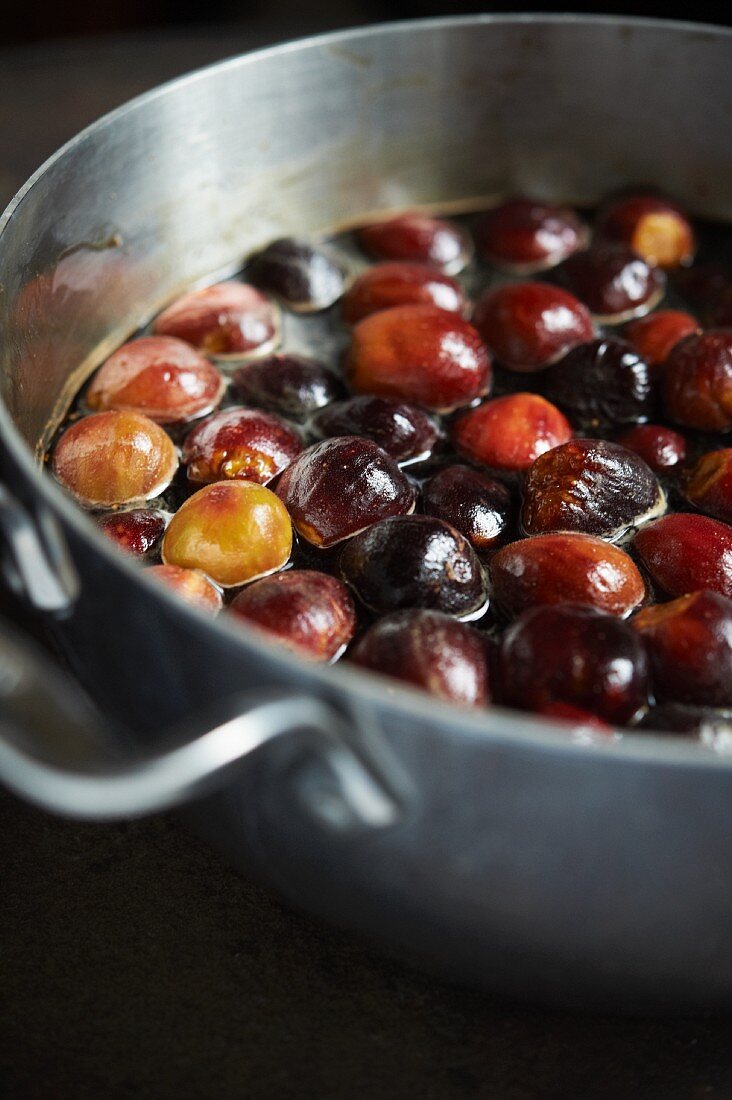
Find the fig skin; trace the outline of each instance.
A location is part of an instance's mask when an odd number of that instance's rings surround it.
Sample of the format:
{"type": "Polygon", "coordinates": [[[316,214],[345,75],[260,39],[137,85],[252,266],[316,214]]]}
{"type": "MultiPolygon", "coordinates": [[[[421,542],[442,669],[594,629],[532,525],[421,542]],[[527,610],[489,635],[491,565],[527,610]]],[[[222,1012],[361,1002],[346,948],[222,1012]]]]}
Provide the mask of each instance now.
{"type": "Polygon", "coordinates": [[[682,491],[687,500],[704,514],[727,523],[732,522],[732,448],[724,448],[702,455],[687,473],[682,484],[682,491]]]}
{"type": "Polygon", "coordinates": [[[312,570],[292,569],[254,582],[235,596],[229,607],[231,613],[264,631],[272,638],[303,657],[326,662],[336,659],[352,639],[356,624],[355,607],[348,588],[335,577],[312,570]]]}
{"type": "Polygon", "coordinates": [[[177,452],[169,436],[153,421],[143,414],[128,411],[111,410],[84,417],[69,426],[56,443],[52,460],[52,469],[59,483],[75,496],[79,502],[90,508],[111,508],[152,499],[162,494],[171,483],[179,464],[177,452]]]}
{"type": "Polygon", "coordinates": [[[562,409],[577,426],[587,429],[637,423],[648,419],[654,409],[654,397],[648,364],[624,340],[601,338],[575,347],[547,371],[545,392],[548,398],[562,409]]]}
{"type": "Polygon", "coordinates": [[[352,330],[351,345],[345,360],[346,373],[355,392],[397,398],[437,412],[449,412],[488,394],[492,384],[491,360],[488,351],[476,329],[462,318],[431,306],[413,305],[396,307],[373,314],[357,324],[352,330]]]}
{"type": "Polygon", "coordinates": [[[332,306],[342,295],[345,288],[344,274],[336,260],[327,249],[315,246],[309,242],[295,238],[279,238],[249,257],[246,270],[248,278],[258,287],[276,297],[289,309],[303,313],[318,312],[332,306]]]}
{"type": "Polygon", "coordinates": [[[625,531],[664,509],[665,497],[656,476],[638,455],[616,444],[597,439],[575,439],[540,456],[527,471],[524,486],[524,500],[521,519],[525,534],[532,535],[571,531],[613,539],[621,537],[625,531]]]}
{"type": "Polygon", "coordinates": [[[722,707],[732,707],[732,601],[713,591],[701,590],[664,604],[651,606],[639,612],[632,620],[632,624],[644,641],[649,656],[654,693],[658,701],[722,707]]]}
{"type": "Polygon", "coordinates": [[[352,435],[371,439],[396,461],[404,464],[427,458],[432,451],[439,436],[438,424],[423,410],[395,399],[371,395],[361,395],[331,404],[313,417],[309,425],[316,434],[325,437],[352,435]]]}
{"type": "Polygon", "coordinates": [[[225,389],[224,379],[210,362],[184,341],[169,336],[153,335],[129,341],[112,354],[95,374],[86,394],[86,404],[94,411],[118,410],[142,413],[161,425],[181,423],[208,414],[219,404],[225,389]]]}
{"type": "Polygon", "coordinates": [[[449,276],[419,263],[393,262],[375,265],[357,276],[343,297],[341,310],[344,321],[352,325],[376,312],[401,305],[425,304],[461,315],[467,311],[467,299],[459,283],[449,276]]]}
{"type": "Polygon", "coordinates": [[[540,395],[531,393],[512,393],[483,403],[461,415],[451,426],[451,436],[458,451],[474,462],[497,470],[518,471],[526,469],[543,453],[570,440],[573,435],[572,426],[561,411],[540,395]]]}
{"type": "Polygon", "coordinates": [[[411,686],[420,688],[442,701],[467,706],[485,706],[491,699],[488,648],[487,640],[476,630],[447,615],[431,610],[410,609],[396,612],[379,619],[363,636],[350,653],[350,659],[358,666],[396,679],[411,686]]]}
{"type": "Polygon", "coordinates": [[[672,513],[645,525],[635,536],[632,543],[634,551],[647,570],[656,586],[667,596],[674,598],[702,589],[715,591],[728,598],[732,597],[732,527],[705,516],[688,513],[672,513]]]}
{"type": "Polygon", "coordinates": [[[672,473],[685,462],[687,450],[685,438],[679,433],[663,425],[647,423],[634,426],[616,437],[616,442],[639,455],[656,475],[672,473]]]}
{"type": "Polygon", "coordinates": [[[690,264],[696,251],[695,235],[688,219],[676,204],[657,195],[642,194],[623,197],[606,207],[598,221],[597,234],[600,239],[620,242],[630,247],[650,264],[669,270],[690,264]]]}
{"type": "Polygon", "coordinates": [[[533,608],[523,613],[505,632],[500,643],[498,664],[501,701],[517,708],[546,714],[548,707],[564,704],[596,716],[612,726],[625,725],[643,710],[648,700],[648,663],[644,647],[637,633],[628,623],[585,605],[565,603],[533,608]]]}
{"type": "Polygon", "coordinates": [[[283,353],[266,357],[247,364],[236,371],[232,377],[232,389],[242,401],[296,421],[301,422],[331,402],[345,398],[346,392],[342,380],[331,370],[318,360],[296,354],[283,353]]]}
{"type": "Polygon", "coordinates": [[[631,557],[621,549],[601,539],[581,534],[549,534],[523,539],[503,547],[491,558],[490,571],[495,601],[507,615],[513,617],[533,607],[568,602],[587,604],[613,616],[626,617],[642,603],[646,596],[645,582],[631,557]]]}
{"type": "Polygon", "coordinates": [[[666,279],[662,270],[651,266],[639,255],[623,244],[599,243],[584,251],[575,253],[556,269],[556,279],[584,304],[598,323],[618,324],[649,313],[663,298],[666,287],[666,279]]]}
{"type": "Polygon", "coordinates": [[[237,359],[254,354],[263,354],[273,348],[279,340],[280,322],[278,307],[251,285],[238,282],[225,282],[186,293],[171,304],[156,318],[153,328],[154,334],[175,337],[188,343],[203,354],[222,359],[237,359]]]}
{"type": "Polygon", "coordinates": [[[503,285],[485,292],[476,305],[473,321],[489,349],[504,368],[515,372],[531,373],[543,370],[559,359],[577,344],[591,340],[594,335],[593,322],[585,306],[573,295],[561,288],[542,282],[524,282],[503,285]]]}
{"type": "Polygon", "coordinates": [[[722,432],[732,430],[732,329],[715,329],[687,337],[673,348],[666,362],[661,381],[661,389],[664,408],[669,418],[682,426],[710,432],[722,432]]]}
{"type": "Polygon", "coordinates": [[[389,518],[376,523],[349,541],[340,554],[340,572],[364,605],[379,614],[410,608],[421,608],[439,611],[461,618],[473,617],[485,609],[488,597],[486,579],[479,560],[469,542],[454,528],[432,516],[414,515],[389,518]]]}
{"type": "Polygon", "coordinates": [[[586,247],[589,235],[587,227],[571,208],[537,201],[517,196],[507,200],[483,216],[476,225],[474,236],[479,254],[490,263],[509,274],[526,275],[545,270],[561,262],[575,251],[586,247]]]}
{"type": "Polygon", "coordinates": [[[650,368],[652,377],[660,377],[664,365],[674,347],[689,335],[698,334],[701,330],[697,321],[691,314],[676,310],[658,310],[628,324],[624,330],[624,337],[650,368]]]}
{"type": "Polygon", "coordinates": [[[441,470],[425,482],[422,492],[423,511],[449,524],[465,536],[477,552],[489,550],[500,542],[512,521],[514,509],[511,492],[506,485],[496,479],[465,465],[452,465],[441,470]]]}
{"type": "Polygon", "coordinates": [[[354,436],[340,436],[327,439],[308,448],[285,470],[277,485],[277,494],[284,503],[299,534],[315,547],[327,548],[355,535],[380,519],[412,512],[415,504],[415,490],[394,460],[372,441],[354,436]]]}
{"type": "Polygon", "coordinates": [[[446,220],[415,212],[408,212],[363,226],[356,233],[358,243],[367,254],[378,260],[402,261],[427,265],[450,275],[458,274],[472,258],[473,246],[467,235],[455,224],[446,220]]]}
{"type": "Polygon", "coordinates": [[[160,564],[148,567],[148,574],[164,584],[184,600],[203,611],[212,615],[218,614],[222,606],[222,599],[219,591],[200,570],[185,568],[170,564],[160,564]]]}

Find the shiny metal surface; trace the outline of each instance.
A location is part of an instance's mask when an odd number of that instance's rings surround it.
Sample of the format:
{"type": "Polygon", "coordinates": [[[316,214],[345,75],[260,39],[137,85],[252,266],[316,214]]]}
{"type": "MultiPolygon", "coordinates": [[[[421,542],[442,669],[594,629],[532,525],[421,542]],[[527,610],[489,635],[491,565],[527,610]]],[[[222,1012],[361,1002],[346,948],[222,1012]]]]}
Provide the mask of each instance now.
{"type": "Polygon", "coordinates": [[[254,752],[282,736],[299,737],[328,769],[337,789],[316,803],[306,789],[302,794],[313,812],[340,829],[357,825],[376,829],[393,824],[399,816],[395,790],[389,791],[383,778],[349,746],[347,731],[332,708],[312,697],[292,695],[242,697],[229,702],[226,715],[190,716],[182,727],[160,735],[163,749],[146,750],[120,742],[119,731],[107,725],[66,677],[38,650],[23,642],[13,631],[0,622],[0,780],[17,793],[45,809],[77,819],[114,820],[158,812],[204,794],[232,781],[254,752]]]}
{"type": "Polygon", "coordinates": [[[61,522],[83,584],[73,615],[54,629],[83,685],[143,743],[157,743],[160,731],[244,690],[287,690],[319,700],[336,710],[352,744],[396,762],[410,791],[406,811],[395,825],[377,832],[337,833],[292,795],[298,765],[290,738],[271,744],[220,794],[193,809],[201,828],[243,865],[254,864],[290,898],[458,978],[546,1001],[609,1007],[728,1005],[732,999],[732,840],[729,827],[732,762],[692,745],[638,735],[606,747],[569,744],[544,722],[499,710],[469,715],[347,668],[317,669],[276,652],[222,623],[205,622],[122,560],[32,464],[29,448],[42,444],[49,421],[101,356],[183,286],[220,269],[232,269],[250,248],[283,231],[318,232],[378,210],[408,204],[468,204],[517,189],[587,203],[614,186],[641,181],[663,184],[701,214],[732,217],[732,143],[726,139],[732,104],[729,32],[692,25],[568,17],[477,17],[390,25],[297,43],[223,63],[145,96],[83,133],[37,174],[12,204],[0,226],[2,445],[0,473],[28,508],[42,500],[61,522]]]}

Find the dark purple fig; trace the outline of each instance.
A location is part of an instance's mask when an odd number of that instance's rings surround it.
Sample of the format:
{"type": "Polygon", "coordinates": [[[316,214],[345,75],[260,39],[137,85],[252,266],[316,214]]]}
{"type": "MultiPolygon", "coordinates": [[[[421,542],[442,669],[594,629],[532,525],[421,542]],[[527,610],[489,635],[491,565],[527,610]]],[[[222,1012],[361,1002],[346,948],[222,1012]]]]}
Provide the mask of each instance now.
{"type": "Polygon", "coordinates": [[[574,253],[555,270],[558,280],[586,306],[598,322],[611,324],[621,323],[649,312],[661,301],[665,292],[666,278],[662,270],[651,265],[626,245],[609,243],[593,245],[589,250],[574,253]]]}
{"type": "Polygon", "coordinates": [[[395,517],[378,522],[352,539],[341,553],[340,564],[342,574],[365,605],[378,613],[416,607],[436,610],[462,618],[475,617],[486,608],[487,600],[486,579],[479,561],[469,542],[453,527],[431,516],[415,515],[395,517]]]}
{"type": "Polygon", "coordinates": [[[597,716],[612,725],[624,725],[640,712],[648,701],[648,663],[643,645],[638,635],[628,623],[585,605],[565,603],[534,608],[523,613],[502,636],[498,661],[502,701],[519,709],[545,713],[556,704],[565,704],[597,716]]]}
{"type": "Polygon", "coordinates": [[[323,310],[334,304],[343,294],[345,283],[343,272],[333,256],[325,249],[313,246],[309,242],[292,238],[283,238],[275,241],[249,258],[246,274],[254,284],[277,297],[288,307],[298,312],[313,312],[323,310]]]}
{"type": "Polygon", "coordinates": [[[576,346],[546,372],[546,396],[565,411],[577,426],[586,429],[637,423],[648,418],[653,409],[652,385],[648,365],[626,342],[618,339],[599,339],[576,346]]]}
{"type": "Polygon", "coordinates": [[[314,430],[319,436],[354,435],[371,439],[399,463],[406,463],[429,457],[439,434],[438,425],[428,414],[418,407],[401,402],[395,399],[373,395],[362,395],[331,404],[316,415],[311,422],[314,430]]]}
{"type": "Polygon", "coordinates": [[[481,551],[489,549],[499,543],[511,521],[513,509],[510,491],[504,483],[465,465],[452,465],[441,470],[427,481],[423,488],[423,506],[426,513],[450,524],[466,537],[476,550],[481,551]]]}
{"type": "Polygon", "coordinates": [[[240,368],[233,374],[232,385],[235,393],[248,404],[268,409],[294,420],[303,421],[314,412],[345,396],[345,388],[340,378],[318,360],[295,354],[277,354],[258,360],[240,368]]]}
{"type": "Polygon", "coordinates": [[[370,440],[352,436],[340,436],[318,443],[304,451],[284,472],[277,485],[277,493],[285,505],[299,534],[313,545],[326,548],[353,536],[379,520],[413,511],[415,502],[415,491],[397,464],[383,450],[370,440]]]}
{"type": "Polygon", "coordinates": [[[426,691],[443,701],[472,706],[484,705],[490,701],[489,667],[487,641],[478,631],[440,612],[425,610],[404,610],[385,616],[371,627],[353,649],[351,659],[359,666],[389,676],[426,691]]]}

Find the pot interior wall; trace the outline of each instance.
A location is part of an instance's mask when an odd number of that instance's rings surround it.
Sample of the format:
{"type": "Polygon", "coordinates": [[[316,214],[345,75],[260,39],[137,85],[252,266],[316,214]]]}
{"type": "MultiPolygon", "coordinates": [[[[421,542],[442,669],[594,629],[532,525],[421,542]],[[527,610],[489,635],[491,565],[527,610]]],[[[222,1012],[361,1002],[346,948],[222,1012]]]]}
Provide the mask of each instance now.
{"type": "Polygon", "coordinates": [[[179,289],[217,270],[238,265],[250,248],[279,233],[313,233],[383,208],[487,198],[516,191],[589,203],[611,188],[638,181],[658,183],[686,200],[697,213],[732,215],[732,144],[723,140],[732,108],[726,33],[708,29],[627,21],[510,17],[413,23],[327,37],[234,60],[183,79],[136,102],[87,131],[40,173],[12,212],[0,239],[1,392],[23,437],[36,447],[83,377],[106,353],[179,289]]]}

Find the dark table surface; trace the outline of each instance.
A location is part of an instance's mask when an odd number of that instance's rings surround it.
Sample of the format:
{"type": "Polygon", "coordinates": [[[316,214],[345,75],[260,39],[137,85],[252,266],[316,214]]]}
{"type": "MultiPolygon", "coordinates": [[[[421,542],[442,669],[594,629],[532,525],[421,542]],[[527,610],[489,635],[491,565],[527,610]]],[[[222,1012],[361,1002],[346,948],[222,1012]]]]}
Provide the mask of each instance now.
{"type": "MultiPolygon", "coordinates": [[[[646,1020],[574,1016],[496,1002],[484,995],[447,986],[384,959],[360,942],[289,911],[270,893],[245,881],[170,816],[111,827],[59,822],[0,794],[0,1096],[48,1098],[187,1097],[308,1098],[513,1098],[732,1097],[732,1020],[646,1020]]],[[[231,26],[201,33],[162,34],[56,44],[0,53],[0,198],[3,202],[45,156],[92,118],[163,79],[251,46],[308,30],[294,22],[285,29],[231,26]]],[[[344,10],[343,23],[361,18],[357,1],[344,10]]]]}

